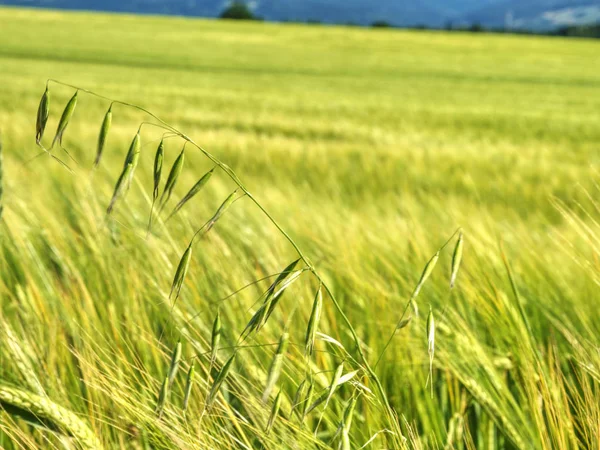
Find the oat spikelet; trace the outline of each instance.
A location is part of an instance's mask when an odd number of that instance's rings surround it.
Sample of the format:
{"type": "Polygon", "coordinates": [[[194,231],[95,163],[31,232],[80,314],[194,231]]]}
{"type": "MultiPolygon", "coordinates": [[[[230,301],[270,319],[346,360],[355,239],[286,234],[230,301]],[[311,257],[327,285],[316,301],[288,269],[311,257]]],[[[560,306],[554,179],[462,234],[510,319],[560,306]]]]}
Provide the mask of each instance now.
{"type": "Polygon", "coordinates": [[[307,355],[312,355],[314,349],[316,334],[318,330],[318,326],[321,314],[323,301],[321,288],[320,286],[313,302],[312,309],[308,324],[305,341],[305,351],[307,355]]]}
{"type": "Polygon", "coordinates": [[[129,188],[139,161],[141,149],[141,139],[140,134],[138,130],[131,143],[124,163],[124,168],[130,165],[131,169],[129,174],[126,179],[128,189],[129,188]]]}
{"type": "Polygon", "coordinates": [[[431,306],[427,318],[426,329],[428,346],[429,366],[428,383],[430,383],[431,391],[431,395],[433,398],[433,386],[432,371],[434,355],[435,341],[435,322],[433,314],[431,306]]]}
{"type": "Polygon", "coordinates": [[[272,360],[268,374],[265,388],[263,394],[262,401],[266,403],[273,388],[277,382],[281,373],[283,365],[283,359],[289,343],[289,334],[286,326],[286,328],[280,338],[276,352],[272,360]]]}
{"type": "Polygon", "coordinates": [[[452,259],[451,273],[450,284],[450,288],[454,287],[456,279],[460,266],[462,258],[463,250],[463,234],[461,231],[457,240],[452,259]]]}
{"type": "Polygon", "coordinates": [[[350,439],[350,431],[352,423],[354,412],[357,402],[358,396],[354,396],[350,401],[344,412],[342,422],[341,428],[342,440],[342,450],[351,450],[350,439]]]}
{"type": "Polygon", "coordinates": [[[182,352],[182,347],[181,340],[178,341],[173,351],[170,366],[168,375],[169,383],[169,387],[171,387],[176,376],[181,358],[182,352]]]}
{"type": "Polygon", "coordinates": [[[45,129],[49,115],[49,90],[47,85],[46,88],[41,98],[37,113],[36,128],[36,144],[40,145],[45,129]]]}
{"type": "Polygon", "coordinates": [[[160,206],[160,210],[162,210],[170,198],[172,194],[174,188],[183,169],[184,162],[185,156],[185,144],[183,149],[173,164],[166,181],[165,187],[162,194],[159,202],[160,206]]]}
{"type": "Polygon", "coordinates": [[[107,136],[112,122],[112,103],[109,108],[104,117],[101,127],[98,139],[96,156],[94,162],[94,167],[98,166],[101,160],[106,141],[107,136]]]}
{"type": "Polygon", "coordinates": [[[170,299],[175,292],[175,299],[178,298],[186,275],[188,270],[192,254],[192,245],[190,244],[184,253],[179,263],[174,277],[169,296],[170,299]]]}
{"type": "Polygon", "coordinates": [[[184,413],[187,410],[188,406],[194,379],[195,369],[194,363],[192,363],[188,372],[187,376],[183,403],[183,407],[182,408],[184,413]]]}
{"type": "Polygon", "coordinates": [[[74,112],[77,102],[77,98],[78,92],[77,90],[68,102],[64,109],[58,124],[56,134],[53,140],[51,148],[53,148],[57,140],[62,147],[62,139],[65,131],[74,112]]]}
{"type": "Polygon", "coordinates": [[[157,401],[156,412],[159,418],[161,418],[163,413],[164,407],[167,401],[168,396],[169,392],[169,379],[167,375],[162,383],[161,388],[159,392],[157,401]]]}
{"type": "Polygon", "coordinates": [[[214,401],[222,385],[230,371],[233,363],[235,359],[236,354],[234,353],[227,361],[223,366],[221,370],[218,374],[212,386],[206,401],[206,408],[210,407],[214,401]]]}
{"type": "Polygon", "coordinates": [[[220,341],[222,329],[220,314],[220,311],[217,311],[217,314],[213,323],[212,331],[211,336],[211,348],[210,363],[212,367],[216,359],[220,341]]]}
{"type": "Polygon", "coordinates": [[[127,182],[132,172],[132,164],[130,163],[124,168],[115,186],[112,198],[107,209],[107,215],[110,215],[114,207],[117,200],[123,193],[126,188],[127,182]]]}
{"type": "Polygon", "coordinates": [[[280,390],[277,395],[274,401],[269,419],[267,425],[266,429],[265,431],[267,435],[269,434],[275,422],[278,415],[281,404],[282,391],[280,390]]]}
{"type": "Polygon", "coordinates": [[[203,188],[210,179],[213,173],[214,169],[212,169],[202,176],[194,185],[190,190],[177,204],[165,221],[166,222],[173,216],[190,200],[203,188]]]}

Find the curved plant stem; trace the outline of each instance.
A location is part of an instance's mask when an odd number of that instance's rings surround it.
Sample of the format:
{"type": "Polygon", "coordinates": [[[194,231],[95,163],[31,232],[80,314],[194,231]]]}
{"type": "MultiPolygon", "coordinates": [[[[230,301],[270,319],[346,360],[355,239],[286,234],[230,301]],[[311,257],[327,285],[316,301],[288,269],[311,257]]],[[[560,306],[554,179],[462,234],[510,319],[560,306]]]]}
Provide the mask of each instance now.
{"type": "Polygon", "coordinates": [[[76,86],[53,79],[49,79],[47,83],[52,82],[78,90],[99,98],[136,109],[148,115],[160,123],[162,127],[174,133],[195,147],[225,173],[268,219],[293,247],[300,258],[324,288],[338,313],[349,330],[365,370],[375,384],[378,395],[386,411],[388,418],[393,426],[397,439],[402,437],[400,426],[394,411],[390,405],[382,384],[371,366],[363,350],[357,333],[334,294],[308,258],[292,238],[249,191],[232,169],[179,130],[146,109],[137,105],[112,99],[89,90],[80,88],[76,86]]]}

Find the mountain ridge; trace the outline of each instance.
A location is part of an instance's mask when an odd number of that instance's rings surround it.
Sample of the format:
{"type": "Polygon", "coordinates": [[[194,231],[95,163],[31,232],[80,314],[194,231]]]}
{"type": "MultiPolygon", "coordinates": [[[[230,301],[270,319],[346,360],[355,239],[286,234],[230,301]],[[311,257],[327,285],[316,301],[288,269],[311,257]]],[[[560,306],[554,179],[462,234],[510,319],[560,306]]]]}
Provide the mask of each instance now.
{"type": "MultiPolygon", "coordinates": [[[[563,26],[594,23],[600,22],[600,0],[429,0],[418,2],[383,0],[376,2],[368,0],[255,0],[248,2],[256,14],[270,21],[316,21],[328,23],[368,25],[376,21],[384,21],[396,26],[425,26],[429,27],[464,26],[476,23],[485,27],[539,30],[549,30],[563,26]]],[[[217,17],[227,5],[228,0],[108,0],[104,1],[90,0],[85,1],[69,0],[0,0],[0,5],[20,6],[65,9],[107,11],[127,13],[158,14],[200,17],[217,17]]]]}

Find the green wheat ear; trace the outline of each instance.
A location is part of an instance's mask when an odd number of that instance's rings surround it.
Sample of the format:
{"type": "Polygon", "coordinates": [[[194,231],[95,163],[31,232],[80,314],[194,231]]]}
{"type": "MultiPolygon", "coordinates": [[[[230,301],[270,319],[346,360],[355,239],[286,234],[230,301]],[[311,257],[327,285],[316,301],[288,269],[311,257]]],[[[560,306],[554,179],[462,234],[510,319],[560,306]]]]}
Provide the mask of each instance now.
{"type": "Polygon", "coordinates": [[[12,387],[0,385],[0,407],[9,414],[21,418],[30,423],[58,433],[73,437],[84,450],[102,450],[102,445],[86,423],[72,412],[50,400],[48,397],[44,397],[12,387]]]}

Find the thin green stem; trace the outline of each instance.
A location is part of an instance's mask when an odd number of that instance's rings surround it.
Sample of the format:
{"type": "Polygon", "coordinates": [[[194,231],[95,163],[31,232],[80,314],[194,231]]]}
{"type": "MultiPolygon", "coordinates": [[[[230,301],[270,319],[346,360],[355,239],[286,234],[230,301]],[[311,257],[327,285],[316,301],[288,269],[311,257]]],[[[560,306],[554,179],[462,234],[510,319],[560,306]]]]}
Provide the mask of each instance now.
{"type": "MultiPolygon", "coordinates": [[[[350,332],[363,365],[369,375],[375,383],[380,400],[384,404],[388,417],[398,436],[402,436],[399,424],[394,412],[390,405],[386,394],[381,383],[373,369],[369,364],[368,360],[361,346],[361,342],[355,329],[352,325],[332,291],[315,268],[311,262],[298,245],[253,195],[249,191],[232,169],[183,133],[146,109],[137,105],[112,99],[89,90],[83,89],[76,86],[49,78],[48,82],[52,82],[75,89],[106,100],[136,109],[143,112],[156,120],[165,127],[191,144],[200,151],[226,174],[266,217],[284,237],[295,250],[300,258],[321,284],[326,291],[338,313],[342,318],[350,332]]],[[[199,232],[206,224],[195,233],[192,243],[199,232]]]]}

